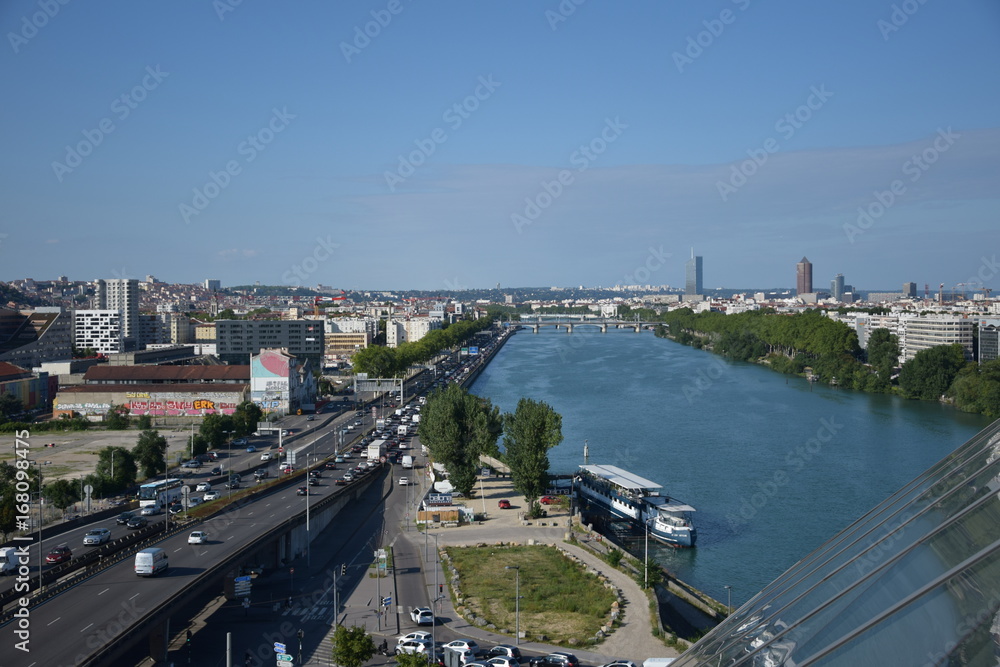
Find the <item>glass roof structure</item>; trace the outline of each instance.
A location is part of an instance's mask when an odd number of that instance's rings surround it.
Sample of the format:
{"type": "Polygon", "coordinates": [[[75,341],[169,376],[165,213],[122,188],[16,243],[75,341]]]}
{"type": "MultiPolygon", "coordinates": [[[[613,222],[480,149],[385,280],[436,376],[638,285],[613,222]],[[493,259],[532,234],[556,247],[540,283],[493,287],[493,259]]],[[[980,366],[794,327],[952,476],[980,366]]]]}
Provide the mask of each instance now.
{"type": "Polygon", "coordinates": [[[1000,665],[1000,424],[998,420],[786,571],[676,660],[674,667],[743,665],[775,667],[845,665],[868,666],[1000,665]]]}

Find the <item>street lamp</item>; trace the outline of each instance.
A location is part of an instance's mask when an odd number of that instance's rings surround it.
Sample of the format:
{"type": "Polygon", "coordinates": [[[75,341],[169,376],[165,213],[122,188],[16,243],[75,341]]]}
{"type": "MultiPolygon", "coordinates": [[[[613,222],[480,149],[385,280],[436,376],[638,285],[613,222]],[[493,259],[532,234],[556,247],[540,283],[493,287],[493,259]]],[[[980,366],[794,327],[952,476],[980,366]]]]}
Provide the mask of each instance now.
{"type": "Polygon", "coordinates": [[[231,453],[232,435],[235,431],[221,431],[228,436],[227,451],[227,477],[228,481],[227,488],[227,499],[231,498],[232,486],[232,458],[231,453]]]}
{"type": "Polygon", "coordinates": [[[515,580],[516,578],[515,587],[515,646],[519,645],[520,632],[519,631],[519,602],[520,598],[519,591],[519,574],[520,566],[505,566],[505,569],[510,570],[515,570],[515,580]]]}

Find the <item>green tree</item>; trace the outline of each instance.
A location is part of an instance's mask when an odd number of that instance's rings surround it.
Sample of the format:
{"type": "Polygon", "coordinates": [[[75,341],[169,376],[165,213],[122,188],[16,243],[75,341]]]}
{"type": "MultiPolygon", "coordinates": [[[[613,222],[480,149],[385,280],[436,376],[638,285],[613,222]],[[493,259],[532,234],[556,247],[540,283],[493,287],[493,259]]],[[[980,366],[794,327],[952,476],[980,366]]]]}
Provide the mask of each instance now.
{"type": "Polygon", "coordinates": [[[154,430],[144,430],[139,436],[137,443],[132,452],[134,459],[140,468],[143,477],[152,478],[166,470],[166,463],[165,459],[167,448],[167,439],[154,430]]]}
{"type": "Polygon", "coordinates": [[[44,486],[44,496],[58,508],[64,510],[75,502],[80,501],[79,486],[75,481],[60,479],[44,486]]]}
{"type": "Polygon", "coordinates": [[[101,480],[100,486],[95,485],[95,490],[100,487],[102,495],[109,495],[123,491],[135,483],[137,476],[137,465],[131,451],[123,447],[111,446],[102,449],[98,452],[99,458],[95,470],[95,476],[101,480]]]}
{"type": "Polygon", "coordinates": [[[142,415],[137,418],[136,425],[139,430],[148,430],[152,429],[152,418],[148,415],[142,415]]]}
{"type": "Polygon", "coordinates": [[[210,414],[205,416],[199,429],[200,435],[204,438],[207,443],[209,448],[214,449],[225,447],[232,438],[239,437],[235,432],[236,430],[234,420],[230,417],[226,415],[214,414],[210,414]]]}
{"type": "Polygon", "coordinates": [[[868,361],[880,378],[888,383],[897,365],[900,352],[898,337],[885,328],[877,328],[870,334],[867,346],[868,361]]]}
{"type": "Polygon", "coordinates": [[[954,397],[956,406],[963,411],[983,414],[991,418],[1000,417],[1000,360],[993,360],[980,365],[969,364],[960,371],[948,391],[948,395],[954,397]]]}
{"type": "Polygon", "coordinates": [[[385,378],[394,377],[398,371],[398,365],[396,355],[392,349],[373,345],[357,352],[352,358],[352,363],[355,373],[366,373],[373,378],[385,378]]]}
{"type": "Polygon", "coordinates": [[[562,441],[561,416],[550,406],[544,402],[521,397],[514,413],[507,413],[503,417],[505,460],[510,468],[514,488],[524,495],[533,513],[537,512],[535,500],[543,494],[548,485],[549,461],[547,451],[562,441]]]}
{"type": "Polygon", "coordinates": [[[952,344],[933,347],[919,352],[902,366],[899,377],[899,385],[904,397],[932,400],[938,399],[948,391],[959,372],[966,364],[963,347],[959,344],[952,344]]]}
{"type": "Polygon", "coordinates": [[[7,421],[24,411],[23,403],[12,393],[0,394],[0,423],[7,421]]]}
{"type": "Polygon", "coordinates": [[[258,423],[263,420],[263,412],[259,406],[251,401],[244,401],[237,406],[231,418],[236,437],[244,437],[256,431],[258,423]]]}
{"type": "Polygon", "coordinates": [[[109,430],[124,430],[128,428],[130,424],[129,409],[126,405],[111,405],[108,410],[103,421],[109,430]]]}
{"type": "Polygon", "coordinates": [[[421,420],[418,431],[422,444],[426,445],[433,459],[443,464],[449,472],[451,482],[457,491],[467,495],[471,494],[475,487],[475,472],[481,454],[495,455],[497,451],[497,441],[502,431],[503,423],[499,410],[487,399],[473,395],[455,382],[443,389],[432,393],[421,412],[421,420]]]}
{"type": "Polygon", "coordinates": [[[333,645],[331,654],[333,663],[345,667],[360,667],[374,656],[376,651],[375,643],[362,626],[347,627],[342,625],[337,625],[334,635],[331,639],[333,645]]]}

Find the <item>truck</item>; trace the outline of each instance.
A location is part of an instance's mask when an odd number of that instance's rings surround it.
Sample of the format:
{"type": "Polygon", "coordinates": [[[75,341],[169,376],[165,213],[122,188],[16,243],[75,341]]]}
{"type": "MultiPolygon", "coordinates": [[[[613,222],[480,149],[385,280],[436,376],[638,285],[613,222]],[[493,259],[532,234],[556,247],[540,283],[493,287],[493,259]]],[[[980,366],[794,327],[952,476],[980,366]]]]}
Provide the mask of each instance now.
{"type": "Polygon", "coordinates": [[[14,574],[18,568],[18,559],[15,547],[4,547],[0,549],[0,575],[14,574]]]}
{"type": "Polygon", "coordinates": [[[397,431],[399,436],[401,437],[405,437],[408,433],[408,429],[407,425],[405,425],[401,424],[400,426],[399,424],[397,431]]]}
{"type": "Polygon", "coordinates": [[[386,424],[386,419],[382,418],[378,418],[375,423],[376,429],[377,430],[382,430],[385,428],[386,424]]]}
{"type": "Polygon", "coordinates": [[[368,445],[366,455],[367,453],[367,459],[372,462],[379,462],[386,454],[387,447],[385,439],[380,439],[374,441],[368,445]]]}

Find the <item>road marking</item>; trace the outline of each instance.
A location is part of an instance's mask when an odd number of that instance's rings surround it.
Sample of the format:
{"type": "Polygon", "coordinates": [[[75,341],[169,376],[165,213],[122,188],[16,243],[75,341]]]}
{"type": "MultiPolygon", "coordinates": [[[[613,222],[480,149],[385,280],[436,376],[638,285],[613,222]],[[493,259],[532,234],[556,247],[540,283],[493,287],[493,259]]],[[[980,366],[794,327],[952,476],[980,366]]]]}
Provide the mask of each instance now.
{"type": "Polygon", "coordinates": [[[137,593],[129,598],[130,601],[134,599],[134,598],[139,596],[141,594],[137,593]]]}
{"type": "Polygon", "coordinates": [[[102,595],[107,592],[111,588],[105,588],[105,589],[101,591],[98,595],[102,595]]]}
{"type": "Polygon", "coordinates": [[[88,629],[94,625],[93,622],[82,629],[80,631],[81,633],[86,631],[88,629]]]}
{"type": "Polygon", "coordinates": [[[227,538],[227,541],[233,539],[234,536],[231,536],[227,538]]]}
{"type": "Polygon", "coordinates": [[[55,623],[62,619],[60,618],[62,617],[58,617],[46,625],[49,626],[50,626],[55,623]]]}
{"type": "Polygon", "coordinates": [[[175,553],[180,551],[183,547],[182,547],[175,549],[174,552],[175,553]]]}

